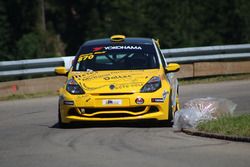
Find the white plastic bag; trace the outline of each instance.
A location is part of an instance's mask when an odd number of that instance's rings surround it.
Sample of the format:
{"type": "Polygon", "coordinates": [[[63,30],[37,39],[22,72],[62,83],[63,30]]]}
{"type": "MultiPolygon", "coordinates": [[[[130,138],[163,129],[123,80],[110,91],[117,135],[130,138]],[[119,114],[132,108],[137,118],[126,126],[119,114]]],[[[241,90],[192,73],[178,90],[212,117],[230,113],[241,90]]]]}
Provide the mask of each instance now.
{"type": "Polygon", "coordinates": [[[175,130],[179,130],[187,128],[195,128],[198,124],[199,122],[204,121],[215,119],[221,116],[226,115],[232,115],[237,105],[231,101],[227,99],[219,98],[214,98],[209,97],[205,98],[199,98],[191,100],[184,104],[184,108],[180,110],[175,113],[173,128],[174,126],[175,130]]]}

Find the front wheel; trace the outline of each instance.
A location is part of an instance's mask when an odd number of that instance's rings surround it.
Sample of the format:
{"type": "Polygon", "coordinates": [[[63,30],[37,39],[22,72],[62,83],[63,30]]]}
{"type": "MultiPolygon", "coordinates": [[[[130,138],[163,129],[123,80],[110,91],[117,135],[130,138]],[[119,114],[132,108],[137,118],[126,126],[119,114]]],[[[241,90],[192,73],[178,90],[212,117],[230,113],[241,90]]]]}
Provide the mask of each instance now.
{"type": "Polygon", "coordinates": [[[58,126],[61,128],[68,128],[69,127],[69,123],[63,123],[62,121],[60,109],[60,107],[58,104],[58,126]]]}
{"type": "Polygon", "coordinates": [[[168,110],[168,120],[163,120],[159,121],[159,125],[162,126],[167,127],[171,127],[173,124],[173,113],[172,102],[171,98],[172,100],[171,95],[172,97],[172,91],[170,91],[169,100],[168,107],[169,105],[168,110]]]}

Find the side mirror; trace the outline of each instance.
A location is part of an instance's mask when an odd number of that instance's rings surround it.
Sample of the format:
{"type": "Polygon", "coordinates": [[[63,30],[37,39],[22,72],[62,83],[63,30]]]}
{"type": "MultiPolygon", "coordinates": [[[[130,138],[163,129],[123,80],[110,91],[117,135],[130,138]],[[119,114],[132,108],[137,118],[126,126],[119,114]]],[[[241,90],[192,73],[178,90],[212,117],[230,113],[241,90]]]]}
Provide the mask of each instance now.
{"type": "Polygon", "coordinates": [[[56,67],[55,69],[55,73],[58,75],[62,75],[67,76],[68,72],[65,67],[56,67]]]}
{"type": "Polygon", "coordinates": [[[180,70],[180,65],[175,63],[171,63],[169,64],[168,64],[166,68],[165,67],[166,72],[176,72],[180,70]]]}

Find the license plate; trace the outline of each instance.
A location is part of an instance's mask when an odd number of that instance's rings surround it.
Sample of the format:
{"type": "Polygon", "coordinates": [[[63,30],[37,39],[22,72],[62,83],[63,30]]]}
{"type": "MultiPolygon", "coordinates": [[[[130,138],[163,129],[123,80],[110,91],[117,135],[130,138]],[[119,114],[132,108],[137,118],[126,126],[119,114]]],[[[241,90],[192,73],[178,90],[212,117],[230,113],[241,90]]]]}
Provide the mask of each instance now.
{"type": "Polygon", "coordinates": [[[122,100],[118,99],[111,99],[107,100],[103,100],[102,103],[104,105],[121,105],[122,104],[122,100]]]}

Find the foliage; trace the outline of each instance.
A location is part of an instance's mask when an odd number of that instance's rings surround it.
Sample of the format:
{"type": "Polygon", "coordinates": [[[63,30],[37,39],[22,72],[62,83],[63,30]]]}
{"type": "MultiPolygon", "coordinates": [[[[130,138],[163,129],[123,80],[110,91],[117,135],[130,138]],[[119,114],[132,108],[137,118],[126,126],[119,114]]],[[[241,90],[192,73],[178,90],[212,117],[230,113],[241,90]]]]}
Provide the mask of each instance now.
{"type": "Polygon", "coordinates": [[[22,0],[0,0],[0,33],[1,37],[0,42],[0,60],[13,60],[17,59],[30,58],[66,55],[73,55],[84,41],[91,39],[108,37],[114,34],[123,34],[127,36],[135,36],[150,37],[160,39],[162,48],[169,48],[227,44],[246,43],[250,42],[250,1],[246,0],[223,0],[219,1],[211,0],[204,1],[198,0],[153,0],[155,1],[147,0],[140,1],[126,0],[76,0],[72,1],[64,0],[53,0],[55,1],[41,0],[26,1],[22,0]]]}
{"type": "Polygon", "coordinates": [[[26,59],[33,58],[48,57],[59,56],[63,54],[64,45],[60,40],[60,38],[59,38],[53,34],[45,33],[47,32],[42,33],[30,32],[32,33],[24,34],[24,35],[17,43],[17,55],[18,55],[20,59],[26,59]]]}
{"type": "Polygon", "coordinates": [[[19,56],[25,59],[26,58],[34,57],[38,57],[39,54],[42,53],[41,47],[42,49],[41,43],[41,39],[39,39],[40,36],[35,33],[31,32],[32,33],[26,34],[17,42],[17,50],[18,56],[19,56]]]}
{"type": "Polygon", "coordinates": [[[7,59],[8,58],[7,55],[9,54],[10,48],[10,37],[9,24],[7,20],[6,10],[5,9],[3,5],[4,5],[2,1],[0,1],[0,32],[0,61],[3,60],[7,59]]]}

